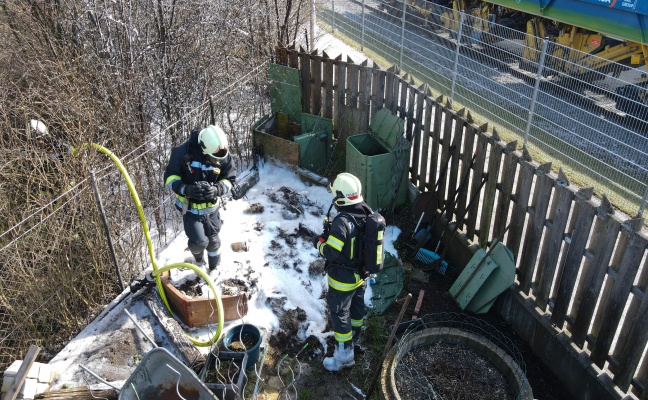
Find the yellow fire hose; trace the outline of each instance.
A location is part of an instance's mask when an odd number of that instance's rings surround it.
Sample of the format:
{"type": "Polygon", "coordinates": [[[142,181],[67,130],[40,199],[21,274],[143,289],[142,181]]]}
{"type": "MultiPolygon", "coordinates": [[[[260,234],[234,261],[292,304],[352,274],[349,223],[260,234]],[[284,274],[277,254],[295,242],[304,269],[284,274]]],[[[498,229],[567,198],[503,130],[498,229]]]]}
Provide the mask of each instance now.
{"type": "Polygon", "coordinates": [[[169,311],[173,313],[164,291],[161,278],[161,274],[175,268],[188,268],[197,273],[200,277],[206,281],[213,293],[217,305],[218,321],[218,326],[215,334],[209,341],[200,341],[195,339],[185,332],[189,340],[195,345],[199,347],[206,347],[216,343],[222,332],[222,328],[224,323],[224,315],[222,302],[207,274],[198,267],[192,264],[183,262],[170,264],[158,269],[154,254],[152,243],[144,212],[138,194],[126,169],[118,158],[111,151],[100,145],[93,143],[83,143],[79,149],[74,148],[71,153],[75,156],[78,155],[79,151],[86,147],[93,147],[109,157],[115,163],[125,180],[137,208],[143,230],[145,236],[153,271],[152,275],[156,280],[158,291],[163,302],[169,311]]]}

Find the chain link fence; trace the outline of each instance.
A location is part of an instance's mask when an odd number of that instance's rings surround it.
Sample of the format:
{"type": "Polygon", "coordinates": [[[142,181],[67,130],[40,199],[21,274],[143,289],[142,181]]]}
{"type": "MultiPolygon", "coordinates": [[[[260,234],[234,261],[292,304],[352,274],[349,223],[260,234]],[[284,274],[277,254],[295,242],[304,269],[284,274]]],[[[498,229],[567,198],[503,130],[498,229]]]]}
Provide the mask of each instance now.
{"type": "Polygon", "coordinates": [[[648,186],[648,125],[645,120],[648,108],[638,100],[646,91],[640,82],[646,68],[633,68],[583,53],[524,33],[526,25],[518,14],[492,14],[485,20],[429,2],[419,2],[334,0],[321,3],[317,18],[359,45],[361,49],[377,55],[378,60],[396,65],[450,100],[456,106],[461,105],[495,126],[502,137],[527,147],[535,159],[541,163],[550,162],[567,173],[571,181],[581,186],[593,186],[599,195],[604,194],[618,207],[630,215],[644,216],[648,186]]]}
{"type": "MultiPolygon", "coordinates": [[[[42,206],[0,234],[0,370],[4,370],[13,360],[22,356],[30,345],[35,344],[43,348],[41,356],[47,360],[54,355],[107,304],[111,302],[131,281],[143,278],[143,273],[151,264],[145,236],[145,230],[124,177],[112,162],[90,146],[77,148],[78,154],[58,154],[48,158],[46,168],[33,170],[59,179],[61,185],[28,195],[40,197],[42,206]],[[115,257],[111,254],[93,186],[94,181],[100,197],[113,244],[115,257]],[[83,169],[76,171],[76,181],[55,174],[57,170],[62,175],[61,163],[76,163],[83,169]]],[[[155,254],[162,250],[182,232],[182,218],[173,205],[173,194],[164,186],[163,175],[172,147],[187,139],[192,128],[219,123],[228,135],[231,150],[241,170],[251,168],[253,161],[250,126],[270,109],[267,97],[266,65],[262,64],[221,91],[171,125],[152,132],[152,136],[126,154],[115,154],[123,164],[138,194],[155,254]]],[[[24,154],[19,151],[3,153],[7,163],[19,163],[24,154]]],[[[103,143],[103,147],[113,151],[110,143],[103,143]]]]}

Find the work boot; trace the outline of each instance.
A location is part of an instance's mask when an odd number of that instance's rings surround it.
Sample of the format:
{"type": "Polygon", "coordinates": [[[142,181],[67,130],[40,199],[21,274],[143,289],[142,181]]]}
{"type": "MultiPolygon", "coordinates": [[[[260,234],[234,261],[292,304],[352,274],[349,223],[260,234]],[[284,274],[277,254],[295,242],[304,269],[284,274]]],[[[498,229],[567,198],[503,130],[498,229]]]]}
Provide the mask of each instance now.
{"type": "Polygon", "coordinates": [[[208,255],[208,266],[210,271],[212,271],[216,269],[220,263],[220,255],[214,255],[216,256],[208,255]]]}
{"type": "Polygon", "coordinates": [[[326,357],[323,361],[323,365],[325,369],[332,372],[341,370],[342,368],[351,367],[355,364],[354,357],[354,351],[353,346],[351,342],[338,342],[338,346],[335,348],[333,357],[326,357]]]}
{"type": "Polygon", "coordinates": [[[204,252],[199,252],[201,253],[193,253],[194,263],[197,267],[201,268],[205,266],[204,252]]]}

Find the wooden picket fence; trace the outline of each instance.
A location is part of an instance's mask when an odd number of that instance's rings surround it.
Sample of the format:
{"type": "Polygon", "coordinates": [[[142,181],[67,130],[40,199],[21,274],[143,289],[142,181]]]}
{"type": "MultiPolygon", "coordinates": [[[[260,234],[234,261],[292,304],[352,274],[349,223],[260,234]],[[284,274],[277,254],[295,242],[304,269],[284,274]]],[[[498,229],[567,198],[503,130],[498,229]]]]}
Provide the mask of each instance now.
{"type": "Polygon", "coordinates": [[[618,389],[643,399],[648,399],[648,361],[641,359],[648,340],[648,310],[646,254],[648,239],[642,231],[643,220],[620,216],[605,197],[593,197],[594,189],[573,187],[562,172],[552,173],[551,163],[541,165],[533,161],[525,149],[518,149],[518,142],[504,143],[496,130],[474,124],[467,110],[455,111],[440,98],[434,98],[426,86],[416,87],[407,75],[403,76],[393,67],[387,70],[366,62],[358,64],[340,57],[333,59],[324,54],[308,53],[294,49],[278,48],[275,54],[277,63],[298,69],[301,75],[302,111],[334,119],[334,130],[342,131],[338,122],[345,107],[362,109],[363,124],[367,125],[377,110],[385,107],[405,120],[406,135],[412,144],[409,167],[411,183],[421,191],[435,191],[440,207],[451,200],[463,176],[469,174],[470,187],[448,209],[448,220],[464,221],[460,228],[468,240],[484,248],[508,229],[503,241],[516,257],[517,280],[513,289],[533,299],[538,313],[551,320],[555,334],[562,333],[614,382],[618,389]],[[447,171],[446,178],[437,181],[441,171],[447,171]]]}

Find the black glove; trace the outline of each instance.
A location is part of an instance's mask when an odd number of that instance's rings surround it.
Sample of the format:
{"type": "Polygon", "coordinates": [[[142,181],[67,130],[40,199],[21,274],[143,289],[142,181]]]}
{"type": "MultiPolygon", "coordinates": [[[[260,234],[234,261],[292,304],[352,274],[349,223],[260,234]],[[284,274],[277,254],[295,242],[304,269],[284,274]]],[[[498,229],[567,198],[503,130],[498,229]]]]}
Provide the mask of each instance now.
{"type": "Polygon", "coordinates": [[[234,183],[231,191],[232,193],[232,197],[235,201],[236,200],[243,198],[245,196],[245,192],[243,188],[236,183],[234,183]]]}
{"type": "Polygon", "coordinates": [[[184,186],[184,196],[193,200],[201,201],[205,200],[205,186],[201,184],[203,182],[198,182],[194,184],[189,184],[184,186]]]}
{"type": "Polygon", "coordinates": [[[219,194],[218,193],[217,184],[209,184],[205,186],[204,193],[204,198],[205,200],[213,202],[219,194]]]}

